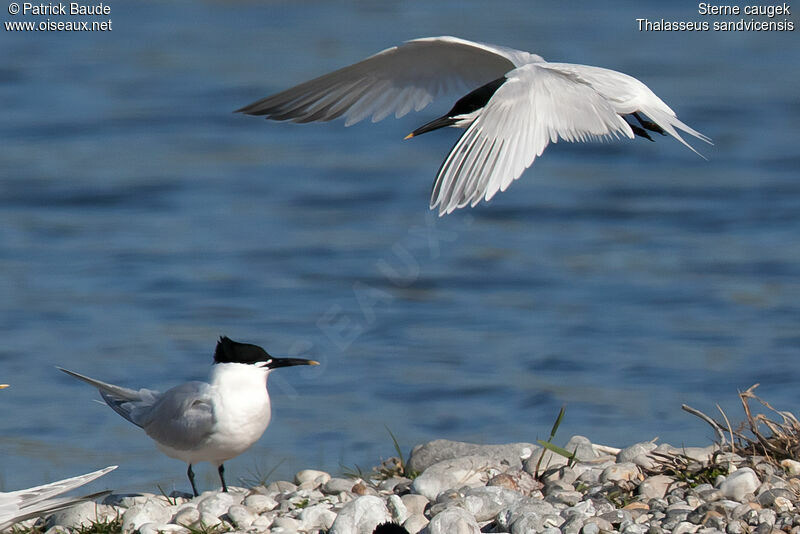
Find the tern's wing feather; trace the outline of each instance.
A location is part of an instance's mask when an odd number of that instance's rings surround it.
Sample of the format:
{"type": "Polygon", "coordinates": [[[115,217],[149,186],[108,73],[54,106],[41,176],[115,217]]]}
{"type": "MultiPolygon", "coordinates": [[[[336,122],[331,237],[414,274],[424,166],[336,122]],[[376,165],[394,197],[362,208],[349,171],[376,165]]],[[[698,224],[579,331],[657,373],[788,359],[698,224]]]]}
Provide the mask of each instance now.
{"type": "Polygon", "coordinates": [[[700,154],[681,137],[677,130],[681,130],[711,145],[711,139],[693,129],[678,119],[674,111],[646,86],[643,82],[629,75],[616,71],[599,67],[564,63],[544,63],[542,67],[574,76],[588,84],[606,99],[615,109],[617,113],[624,115],[636,112],[640,112],[646,115],[667,133],[696,153],[700,154]]]}
{"type": "Polygon", "coordinates": [[[99,477],[117,468],[117,466],[109,466],[109,467],[90,473],[27,489],[6,493],[0,493],[0,532],[14,524],[34,516],[42,515],[62,509],[82,501],[94,499],[105,492],[79,497],[54,497],[86,484],[99,477]]]}
{"type": "Polygon", "coordinates": [[[137,426],[142,426],[138,419],[139,413],[144,410],[146,411],[158,398],[160,394],[159,392],[147,389],[134,390],[106,383],[59,367],[58,369],[65,373],[89,384],[97,388],[105,402],[120,415],[137,426]]]}
{"type": "Polygon", "coordinates": [[[526,52],[444,36],[409,41],[399,46],[387,49],[359,62],[301,84],[243,107],[236,111],[254,115],[261,115],[274,120],[289,120],[296,122],[328,121],[343,116],[348,126],[371,116],[374,123],[393,113],[399,118],[412,110],[421,110],[442,92],[459,89],[472,89],[496,79],[515,67],[541,58],[526,52]]]}
{"type": "Polygon", "coordinates": [[[440,214],[450,213],[457,208],[491,199],[498,191],[504,191],[545,149],[549,143],[562,139],[569,141],[581,141],[621,136],[634,137],[631,128],[607,100],[589,85],[571,74],[546,68],[547,64],[533,63],[518,68],[507,74],[507,81],[497,90],[482,112],[456,143],[439,170],[432,193],[431,208],[438,206],[440,214]]]}
{"type": "Polygon", "coordinates": [[[198,446],[213,430],[215,422],[211,387],[206,382],[188,382],[164,392],[148,410],[140,415],[139,420],[146,433],[160,444],[178,450],[190,450],[198,446]]]}

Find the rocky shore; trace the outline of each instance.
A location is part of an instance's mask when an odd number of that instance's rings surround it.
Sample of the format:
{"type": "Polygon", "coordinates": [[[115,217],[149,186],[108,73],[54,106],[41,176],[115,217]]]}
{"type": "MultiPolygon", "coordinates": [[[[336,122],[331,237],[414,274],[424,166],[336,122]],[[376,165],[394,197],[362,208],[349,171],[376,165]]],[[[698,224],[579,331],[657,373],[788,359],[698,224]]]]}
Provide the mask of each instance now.
{"type": "Polygon", "coordinates": [[[580,436],[572,437],[564,448],[576,455],[573,461],[531,443],[484,445],[438,440],[415,447],[406,465],[393,458],[362,478],[345,478],[314,470],[299,471],[293,481],[278,481],[252,488],[231,488],[229,493],[207,492],[194,499],[187,495],[111,494],[99,504],[88,502],[20,526],[49,534],[67,534],[96,523],[109,523],[122,532],[194,534],[227,532],[272,533],[371,534],[377,524],[390,521],[403,525],[409,533],[446,534],[500,533],[587,534],[615,533],[628,534],[757,534],[800,533],[800,463],[789,459],[778,462],[762,457],[720,451],[718,446],[677,448],[666,444],[640,443],[621,450],[597,445],[580,436]]]}

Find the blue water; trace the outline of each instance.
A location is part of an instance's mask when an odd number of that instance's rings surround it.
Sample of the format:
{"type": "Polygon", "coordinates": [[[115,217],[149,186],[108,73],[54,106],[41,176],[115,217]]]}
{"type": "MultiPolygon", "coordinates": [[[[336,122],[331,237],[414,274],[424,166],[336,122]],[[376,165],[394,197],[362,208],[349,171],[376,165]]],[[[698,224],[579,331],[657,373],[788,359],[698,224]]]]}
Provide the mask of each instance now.
{"type": "MultiPolygon", "coordinates": [[[[760,382],[760,394],[782,409],[798,409],[800,333],[800,107],[797,33],[639,33],[635,18],[700,20],[692,3],[628,2],[443,2],[311,2],[111,2],[113,31],[104,33],[0,33],[0,136],[0,381],[13,385],[0,393],[0,490],[27,486],[117,463],[121,467],[98,484],[122,491],[187,489],[184,465],[157,453],[149,438],[100,403],[94,390],[55,371],[57,364],[124,386],[164,388],[206,375],[218,335],[260,344],[277,355],[301,355],[322,361],[321,367],[284,369],[272,374],[273,422],[256,447],[225,465],[231,482],[275,469],[271,478],[289,477],[300,468],[368,467],[394,453],[387,426],[405,448],[436,437],[485,442],[531,441],[546,436],[562,404],[567,408],[559,438],[578,433],[617,447],[657,437],[673,444],[704,445],[714,438],[707,425],[681,411],[683,402],[712,414],[718,402],[734,420],[742,419],[736,391],[760,382]],[[445,130],[403,143],[403,135],[449,108],[457,94],[418,114],[374,124],[278,124],[230,112],[258,98],[349,63],[411,37],[451,34],[537,52],[548,59],[605,66],[638,76],[670,104],[683,120],[714,139],[714,147],[695,143],[708,162],[669,139],[552,146],[522,178],[488,204],[439,219],[426,209],[434,172],[459,133],[445,130]]],[[[195,468],[204,488],[217,484],[212,467],[195,468]]]]}

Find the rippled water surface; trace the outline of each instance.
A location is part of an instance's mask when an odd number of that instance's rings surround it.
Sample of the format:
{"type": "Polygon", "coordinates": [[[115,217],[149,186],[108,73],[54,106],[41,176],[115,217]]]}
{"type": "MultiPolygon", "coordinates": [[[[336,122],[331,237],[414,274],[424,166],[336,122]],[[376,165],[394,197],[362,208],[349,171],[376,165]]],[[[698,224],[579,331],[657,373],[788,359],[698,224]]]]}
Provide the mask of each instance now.
{"type": "MultiPolygon", "coordinates": [[[[635,18],[699,20],[695,5],[645,2],[397,2],[111,2],[111,33],[0,33],[0,135],[0,380],[13,386],[0,392],[0,489],[20,487],[119,463],[105,483],[120,490],[187,489],[185,466],[160,454],[140,431],[98,403],[94,390],[55,371],[57,364],[124,386],[164,388],[206,375],[218,335],[261,344],[276,355],[297,354],[321,360],[321,367],[282,369],[270,377],[274,421],[256,447],[226,465],[231,482],[267,473],[289,477],[299,468],[367,467],[394,453],[387,426],[405,447],[438,437],[483,442],[531,441],[546,436],[562,404],[568,409],[558,437],[580,433],[597,442],[619,446],[657,437],[674,444],[706,445],[713,436],[705,424],[681,411],[682,402],[711,413],[717,403],[739,420],[737,392],[759,381],[761,394],[780,408],[797,409],[800,339],[799,47],[796,33],[639,32],[635,18]],[[445,130],[403,142],[403,135],[448,109],[458,94],[405,118],[344,128],[341,122],[312,125],[278,124],[231,113],[244,104],[413,37],[449,34],[535,51],[548,59],[605,66],[638,76],[666,100],[686,122],[714,139],[714,146],[696,145],[708,162],[670,139],[552,146],[519,181],[489,204],[440,219],[427,210],[430,183],[458,132],[445,130]]],[[[216,485],[214,469],[197,466],[202,486],[216,485]]]]}

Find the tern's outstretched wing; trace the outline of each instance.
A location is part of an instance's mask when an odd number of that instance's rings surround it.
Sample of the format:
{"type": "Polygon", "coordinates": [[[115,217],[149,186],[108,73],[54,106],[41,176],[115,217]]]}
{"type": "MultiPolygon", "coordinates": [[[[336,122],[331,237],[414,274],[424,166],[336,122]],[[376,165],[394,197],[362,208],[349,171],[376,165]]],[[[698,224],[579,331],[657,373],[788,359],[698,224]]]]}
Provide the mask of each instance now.
{"type": "Polygon", "coordinates": [[[187,382],[164,392],[150,408],[139,416],[139,421],[147,434],[161,445],[180,451],[192,450],[202,443],[205,438],[212,433],[215,424],[214,403],[210,386],[204,382],[187,382]]]}
{"type": "Polygon", "coordinates": [[[16,523],[35,516],[47,514],[86,500],[91,500],[108,492],[104,492],[78,497],[67,497],[53,498],[56,496],[86,484],[107,473],[117,468],[117,466],[109,466],[109,467],[90,473],[40,486],[8,493],[0,493],[0,532],[16,523]]]}
{"type": "Polygon", "coordinates": [[[254,115],[263,115],[270,119],[298,122],[328,121],[343,116],[348,126],[371,116],[374,123],[393,113],[398,117],[425,107],[437,96],[446,91],[461,89],[473,89],[500,77],[514,68],[530,61],[543,59],[528,53],[503,47],[473,42],[453,37],[443,36],[409,41],[399,46],[387,49],[359,62],[301,84],[243,107],[238,112],[254,115]]]}
{"type": "Polygon", "coordinates": [[[134,390],[106,383],[59,367],[58,369],[71,376],[87,383],[97,388],[106,403],[120,415],[137,426],[143,426],[139,420],[140,413],[148,411],[149,407],[153,405],[160,396],[159,392],[147,389],[134,390]]]}
{"type": "Polygon", "coordinates": [[[435,181],[430,204],[431,208],[439,207],[440,216],[467,205],[475,206],[482,200],[488,201],[499,191],[503,191],[528,168],[550,143],[562,139],[571,142],[634,136],[632,129],[622,116],[641,111],[672,136],[689,146],[677,133],[675,126],[705,141],[709,140],[677,119],[673,111],[642,83],[624,74],[595,67],[553,63],[530,63],[506,74],[507,80],[495,93],[482,112],[459,139],[441,166],[435,181]]]}
{"type": "Polygon", "coordinates": [[[674,111],[655,94],[642,82],[632,76],[616,71],[599,67],[564,63],[544,63],[542,67],[574,76],[584,83],[588,84],[608,101],[619,115],[625,115],[637,112],[643,113],[670,135],[694,152],[701,155],[681,137],[677,130],[681,130],[707,143],[712,144],[711,139],[690,127],[678,119],[674,111]]]}

